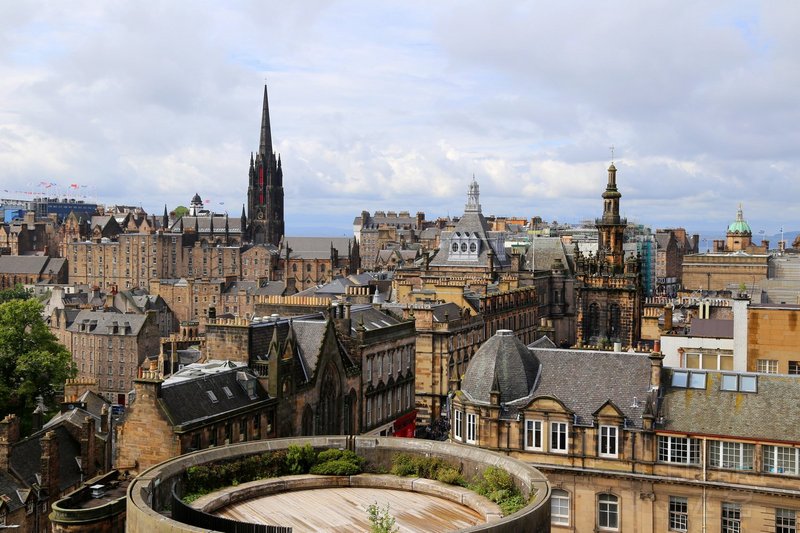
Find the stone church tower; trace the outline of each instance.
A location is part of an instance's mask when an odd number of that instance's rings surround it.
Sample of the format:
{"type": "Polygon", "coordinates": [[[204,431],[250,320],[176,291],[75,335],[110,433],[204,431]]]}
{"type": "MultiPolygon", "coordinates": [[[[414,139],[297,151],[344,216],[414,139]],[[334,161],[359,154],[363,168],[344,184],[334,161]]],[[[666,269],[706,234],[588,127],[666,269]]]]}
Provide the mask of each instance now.
{"type": "Polygon", "coordinates": [[[246,229],[246,239],[256,244],[279,244],[284,235],[284,193],[282,181],[282,171],[280,157],[273,152],[269,114],[267,88],[265,85],[264,93],[259,152],[255,156],[251,153],[249,177],[247,213],[243,218],[242,224],[246,229]]]}
{"type": "Polygon", "coordinates": [[[606,189],[602,195],[604,203],[603,216],[595,221],[598,232],[598,250],[596,255],[585,256],[575,248],[577,310],[577,337],[579,345],[609,345],[619,341],[623,348],[633,346],[640,339],[643,293],[640,275],[640,264],[638,258],[632,257],[625,261],[623,243],[627,220],[620,217],[620,195],[616,183],[616,169],[612,162],[608,170],[608,181],[606,189]]]}

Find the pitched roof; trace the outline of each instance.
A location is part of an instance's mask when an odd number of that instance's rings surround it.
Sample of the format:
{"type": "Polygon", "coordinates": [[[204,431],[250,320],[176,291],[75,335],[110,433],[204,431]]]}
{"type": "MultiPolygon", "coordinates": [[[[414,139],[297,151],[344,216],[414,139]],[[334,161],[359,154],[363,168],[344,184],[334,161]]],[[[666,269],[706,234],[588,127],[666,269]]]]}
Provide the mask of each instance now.
{"type": "Polygon", "coordinates": [[[20,499],[20,492],[27,490],[29,487],[19,481],[14,477],[4,470],[0,470],[0,495],[7,497],[6,504],[10,513],[11,513],[24,506],[24,502],[20,499]]]}
{"type": "Polygon", "coordinates": [[[565,247],[560,237],[538,237],[532,240],[531,245],[533,248],[531,254],[534,265],[534,270],[540,271],[543,270],[551,270],[552,266],[557,260],[561,260],[565,268],[569,267],[565,247]]]}
{"type": "Polygon", "coordinates": [[[184,426],[196,423],[244,408],[269,399],[269,396],[250,369],[236,366],[213,373],[202,373],[185,379],[162,382],[161,393],[162,404],[174,426],[184,426]],[[252,390],[248,391],[246,386],[251,386],[252,390]]]}
{"type": "Polygon", "coordinates": [[[139,315],[105,311],[81,310],[67,329],[73,332],[84,332],[102,335],[120,335],[137,336],[141,330],[147,319],[147,315],[139,315]]]}
{"type": "MultiPolygon", "coordinates": [[[[695,434],[716,435],[767,440],[799,442],[800,438],[800,425],[788,422],[800,420],[800,376],[757,374],[757,392],[753,393],[720,390],[722,376],[728,372],[709,371],[703,372],[706,376],[705,390],[668,386],[664,396],[662,412],[664,423],[661,427],[666,430],[695,434]]],[[[667,383],[671,385],[672,375],[677,369],[671,369],[666,373],[667,383]]]]}
{"type": "Polygon", "coordinates": [[[81,473],[78,463],[75,459],[81,456],[80,444],[63,425],[60,424],[54,427],[39,431],[12,446],[10,462],[12,467],[29,486],[38,482],[36,475],[40,473],[42,452],[41,441],[47,431],[54,431],[58,445],[59,481],[59,490],[65,490],[81,481],[81,473]]]}
{"type": "Polygon", "coordinates": [[[7,274],[41,274],[44,270],[49,258],[46,256],[28,256],[2,255],[0,258],[0,273],[7,274]]]}

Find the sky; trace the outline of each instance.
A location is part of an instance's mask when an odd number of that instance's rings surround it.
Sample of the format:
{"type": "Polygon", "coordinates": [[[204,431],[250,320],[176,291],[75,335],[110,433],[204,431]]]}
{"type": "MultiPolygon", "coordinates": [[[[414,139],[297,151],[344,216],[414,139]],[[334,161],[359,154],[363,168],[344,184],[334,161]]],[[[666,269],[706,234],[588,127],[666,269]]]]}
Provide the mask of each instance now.
{"type": "Polygon", "coordinates": [[[0,196],[68,195],[98,203],[136,205],[156,214],[188,203],[196,191],[213,211],[239,216],[246,196],[250,153],[258,149],[263,85],[268,84],[273,143],[283,162],[287,235],[351,235],[353,218],[363,210],[423,211],[429,218],[461,215],[473,174],[479,183],[484,214],[574,222],[599,216],[612,151],[624,216],[654,228],[685,226],[690,232],[723,233],[740,203],[755,234],[798,228],[800,188],[800,31],[800,1],[732,1],[488,2],[484,1],[262,1],[66,2],[34,1],[0,3],[0,196]]]}

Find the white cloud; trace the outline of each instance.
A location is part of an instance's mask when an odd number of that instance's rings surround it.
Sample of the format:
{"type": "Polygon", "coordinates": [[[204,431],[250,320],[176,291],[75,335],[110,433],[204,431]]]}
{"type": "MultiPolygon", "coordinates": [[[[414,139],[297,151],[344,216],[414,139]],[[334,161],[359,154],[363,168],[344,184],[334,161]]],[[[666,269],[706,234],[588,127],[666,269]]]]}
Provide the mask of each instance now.
{"type": "Polygon", "coordinates": [[[611,144],[615,144],[623,209],[629,217],[656,226],[684,225],[695,231],[724,229],[741,200],[752,227],[790,226],[800,187],[798,156],[800,109],[795,94],[800,82],[800,36],[795,29],[800,3],[779,1],[766,4],[711,2],[588,3],[573,1],[549,3],[303,1],[299,2],[165,3],[143,7],[138,2],[73,3],[6,2],[0,8],[0,161],[9,190],[26,190],[48,175],[55,182],[86,184],[102,202],[140,204],[159,213],[163,205],[185,204],[195,191],[232,211],[245,200],[249,152],[257,148],[262,80],[269,79],[273,140],[284,162],[288,232],[327,228],[339,235],[362,209],[424,210],[429,216],[460,214],[471,174],[479,180],[485,212],[572,220],[597,216],[611,144]]]}

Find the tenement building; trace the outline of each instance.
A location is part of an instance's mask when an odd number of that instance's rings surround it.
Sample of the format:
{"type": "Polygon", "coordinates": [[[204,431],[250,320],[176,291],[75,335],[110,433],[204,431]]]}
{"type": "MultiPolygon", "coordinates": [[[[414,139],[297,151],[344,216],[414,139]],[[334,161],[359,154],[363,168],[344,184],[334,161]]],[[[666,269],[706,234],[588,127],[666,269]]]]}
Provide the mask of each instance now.
{"type": "Polygon", "coordinates": [[[800,417],[800,381],[794,376],[663,368],[661,353],[610,352],[557,349],[546,337],[527,347],[508,331],[500,331],[477,351],[452,401],[452,440],[503,452],[532,464],[545,473],[553,487],[551,510],[552,531],[627,531],[648,532],[673,531],[795,531],[800,493],[800,434],[797,425],[785,422],[800,417]]]}
{"type": "Polygon", "coordinates": [[[577,329],[578,342],[585,345],[610,345],[618,342],[625,347],[633,346],[640,338],[640,334],[643,300],[643,293],[639,270],[640,264],[636,257],[625,259],[623,243],[627,220],[620,217],[620,194],[616,182],[616,168],[612,163],[608,170],[608,181],[606,189],[603,193],[604,208],[602,217],[595,221],[598,232],[598,254],[585,256],[576,249],[575,253],[576,273],[577,329]]]}

